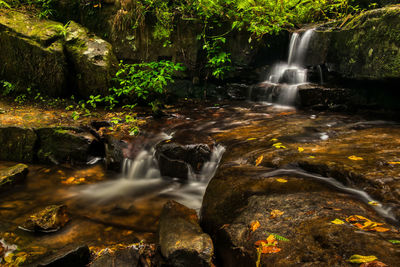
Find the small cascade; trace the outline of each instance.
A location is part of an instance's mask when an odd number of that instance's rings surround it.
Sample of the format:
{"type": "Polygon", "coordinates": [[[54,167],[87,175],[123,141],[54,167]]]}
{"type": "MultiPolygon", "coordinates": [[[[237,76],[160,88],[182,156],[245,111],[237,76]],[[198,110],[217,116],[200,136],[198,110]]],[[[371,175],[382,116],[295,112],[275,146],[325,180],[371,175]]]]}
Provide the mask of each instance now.
{"type": "Polygon", "coordinates": [[[293,33],[289,44],[288,59],[286,63],[279,63],[274,66],[268,76],[268,78],[264,83],[267,90],[266,94],[268,102],[276,102],[283,105],[293,105],[296,99],[298,88],[299,85],[307,83],[307,70],[304,63],[309,43],[315,30],[311,29],[305,32],[301,35],[298,33],[293,33]],[[278,90],[277,89],[276,85],[279,85],[278,90]]]}
{"type": "MultiPolygon", "coordinates": [[[[125,158],[122,164],[122,172],[120,178],[113,180],[87,186],[80,187],[78,195],[95,202],[100,203],[123,197],[131,197],[137,200],[157,196],[176,200],[189,207],[196,209],[200,208],[202,200],[207,184],[214,175],[217,169],[225,149],[221,144],[214,147],[210,160],[204,164],[200,173],[196,174],[189,169],[188,180],[183,182],[176,178],[166,179],[161,176],[157,161],[155,155],[155,147],[157,143],[153,144],[142,149],[134,159],[125,158]]],[[[171,138],[165,134],[156,139],[159,141],[171,138]]]]}

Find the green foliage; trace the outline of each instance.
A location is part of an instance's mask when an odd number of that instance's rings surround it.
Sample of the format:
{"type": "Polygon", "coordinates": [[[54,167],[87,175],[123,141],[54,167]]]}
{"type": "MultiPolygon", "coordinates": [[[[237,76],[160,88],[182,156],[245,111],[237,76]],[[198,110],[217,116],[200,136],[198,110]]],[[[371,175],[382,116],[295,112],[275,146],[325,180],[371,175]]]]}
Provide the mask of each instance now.
{"type": "Polygon", "coordinates": [[[11,5],[6,2],[7,1],[1,0],[0,1],[0,8],[4,8],[8,9],[11,8],[11,5]]]}
{"type": "Polygon", "coordinates": [[[29,0],[29,3],[39,7],[40,11],[39,14],[39,18],[48,18],[55,15],[54,4],[53,0],[29,0]]]}
{"type": "Polygon", "coordinates": [[[275,233],[272,233],[266,232],[267,235],[273,235],[276,240],[281,241],[289,242],[290,240],[286,238],[275,233]]]}
{"type": "Polygon", "coordinates": [[[164,61],[133,64],[124,64],[121,60],[120,64],[120,68],[114,79],[117,85],[110,89],[111,94],[106,101],[115,103],[117,98],[126,97],[134,101],[143,101],[151,104],[154,109],[157,104],[156,100],[166,93],[167,87],[169,84],[174,83],[173,76],[176,72],[184,70],[184,67],[179,63],[176,64],[170,61],[164,61]]]}
{"type": "Polygon", "coordinates": [[[15,85],[9,82],[4,80],[0,80],[0,85],[1,93],[3,96],[7,96],[9,95],[15,91],[15,85]]]}
{"type": "Polygon", "coordinates": [[[218,79],[223,79],[225,74],[232,70],[231,64],[230,53],[225,52],[222,46],[226,42],[226,38],[222,37],[214,37],[210,39],[212,40],[207,40],[207,36],[204,36],[204,43],[203,48],[206,52],[208,61],[206,65],[211,71],[212,76],[218,79]]]}

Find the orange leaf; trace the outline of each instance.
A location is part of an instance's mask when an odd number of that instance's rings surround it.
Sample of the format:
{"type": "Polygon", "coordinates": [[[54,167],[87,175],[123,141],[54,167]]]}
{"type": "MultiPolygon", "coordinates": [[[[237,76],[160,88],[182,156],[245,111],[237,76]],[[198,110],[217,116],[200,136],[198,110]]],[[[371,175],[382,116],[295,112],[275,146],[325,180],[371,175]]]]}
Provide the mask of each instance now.
{"type": "Polygon", "coordinates": [[[266,240],[259,240],[255,242],[254,245],[256,246],[260,246],[267,245],[266,240]]]}
{"type": "Polygon", "coordinates": [[[378,261],[371,261],[373,262],[363,263],[359,266],[362,267],[385,267],[389,265],[387,265],[382,262],[378,261]]]}
{"type": "Polygon", "coordinates": [[[261,250],[261,253],[265,254],[270,253],[276,253],[280,251],[281,251],[281,249],[277,247],[273,246],[263,246],[261,250]]]}
{"type": "Polygon", "coordinates": [[[260,226],[260,224],[258,220],[251,222],[250,227],[251,231],[253,232],[259,228],[260,226]]]}
{"type": "Polygon", "coordinates": [[[271,217],[269,218],[274,218],[279,217],[284,214],[284,212],[279,210],[272,210],[270,214],[271,214],[271,217]]]}
{"type": "Polygon", "coordinates": [[[261,156],[259,156],[256,160],[255,166],[257,166],[262,162],[264,157],[263,156],[262,154],[261,156]]]}
{"type": "Polygon", "coordinates": [[[371,231],[382,232],[386,232],[390,230],[390,229],[382,227],[377,227],[370,229],[371,231]]]}

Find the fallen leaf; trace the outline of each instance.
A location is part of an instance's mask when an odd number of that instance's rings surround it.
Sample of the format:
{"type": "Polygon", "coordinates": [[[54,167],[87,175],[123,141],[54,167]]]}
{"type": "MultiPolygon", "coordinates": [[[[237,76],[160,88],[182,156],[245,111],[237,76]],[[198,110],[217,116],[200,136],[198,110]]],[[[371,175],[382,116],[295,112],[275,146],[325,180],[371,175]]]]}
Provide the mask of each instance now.
{"type": "Polygon", "coordinates": [[[284,214],[284,212],[279,210],[273,210],[270,212],[271,216],[270,218],[274,218],[279,217],[284,214]]]}
{"type": "Polygon", "coordinates": [[[301,152],[305,151],[304,150],[304,148],[300,147],[298,147],[298,151],[301,152]]]}
{"type": "Polygon", "coordinates": [[[390,229],[382,227],[383,223],[374,222],[370,220],[369,219],[359,215],[353,215],[346,218],[346,221],[350,223],[354,226],[363,230],[367,231],[386,232],[390,230],[390,229]]]}
{"type": "Polygon", "coordinates": [[[336,218],[335,220],[331,221],[331,223],[339,225],[341,224],[345,224],[345,222],[341,220],[336,218]]]}
{"type": "Polygon", "coordinates": [[[376,261],[371,261],[373,262],[364,263],[359,266],[362,267],[384,267],[389,266],[383,263],[384,262],[376,261]]]}
{"type": "Polygon", "coordinates": [[[260,226],[260,224],[258,220],[251,222],[250,227],[251,231],[253,232],[259,228],[260,226]]]}
{"type": "Polygon", "coordinates": [[[390,243],[395,244],[400,244],[400,240],[388,240],[390,243]]]}
{"type": "Polygon", "coordinates": [[[264,157],[263,156],[262,154],[261,156],[259,156],[256,160],[255,166],[257,166],[262,162],[264,157]]]}
{"type": "Polygon", "coordinates": [[[371,229],[372,231],[381,232],[385,232],[390,231],[390,229],[382,227],[373,227],[375,228],[371,229]]]}
{"type": "Polygon", "coordinates": [[[282,178],[279,178],[275,180],[278,182],[283,183],[289,182],[287,180],[282,178]]]}
{"type": "Polygon", "coordinates": [[[262,252],[263,254],[272,253],[276,253],[282,250],[280,249],[282,248],[280,248],[273,246],[262,246],[262,252]]]}
{"type": "Polygon", "coordinates": [[[348,157],[350,160],[359,161],[359,160],[363,160],[363,158],[362,157],[358,157],[358,156],[353,155],[348,157]]]}
{"type": "Polygon", "coordinates": [[[395,161],[397,162],[388,162],[388,164],[395,165],[400,164],[400,161],[395,161]]]}
{"type": "Polygon", "coordinates": [[[283,144],[279,142],[280,143],[274,143],[272,146],[278,149],[282,149],[280,148],[285,149],[287,148],[283,145],[283,144]]]}
{"type": "Polygon", "coordinates": [[[368,204],[374,206],[378,206],[379,204],[379,203],[375,201],[372,201],[368,202],[368,204]]]}
{"type": "Polygon", "coordinates": [[[249,138],[246,140],[250,141],[255,140],[258,138],[249,138]]]}
{"type": "Polygon", "coordinates": [[[307,158],[313,159],[316,157],[314,156],[310,156],[307,158]]]}
{"type": "Polygon", "coordinates": [[[355,254],[356,255],[352,255],[347,261],[353,263],[366,263],[371,262],[377,260],[377,257],[373,255],[367,256],[366,256],[355,254]]]}
{"type": "Polygon", "coordinates": [[[175,244],[175,246],[178,246],[181,242],[179,239],[175,244]]]}
{"type": "Polygon", "coordinates": [[[275,138],[273,138],[269,141],[274,141],[274,142],[279,140],[275,138]]]}

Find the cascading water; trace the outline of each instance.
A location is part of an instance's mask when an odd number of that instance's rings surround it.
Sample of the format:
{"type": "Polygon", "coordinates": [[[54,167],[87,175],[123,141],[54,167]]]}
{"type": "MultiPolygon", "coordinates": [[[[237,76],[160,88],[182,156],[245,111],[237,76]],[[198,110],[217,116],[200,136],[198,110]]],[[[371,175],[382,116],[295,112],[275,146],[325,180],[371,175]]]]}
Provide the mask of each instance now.
{"type": "MultiPolygon", "coordinates": [[[[309,43],[315,30],[311,29],[304,32],[300,37],[300,33],[293,33],[289,44],[288,59],[286,63],[279,63],[274,66],[268,76],[268,79],[263,83],[273,85],[279,85],[279,92],[276,101],[273,100],[273,93],[277,93],[270,90],[267,92],[268,96],[268,101],[284,105],[293,105],[297,95],[299,85],[307,83],[307,70],[304,65],[304,62],[309,43]]],[[[267,89],[272,88],[267,85],[267,89]]]]}
{"type": "MultiPolygon", "coordinates": [[[[210,160],[204,164],[199,174],[189,171],[188,176],[188,181],[183,183],[176,178],[166,179],[161,176],[157,161],[155,157],[155,143],[152,146],[142,149],[133,160],[125,158],[122,165],[122,172],[121,177],[115,180],[95,184],[80,188],[76,194],[93,202],[97,202],[102,203],[110,200],[128,196],[132,197],[136,200],[150,197],[159,196],[178,201],[191,208],[198,209],[200,208],[202,200],[207,184],[214,175],[225,150],[224,146],[218,145],[214,147],[210,160]]],[[[172,136],[159,135],[158,141],[168,139],[172,136]]]]}

